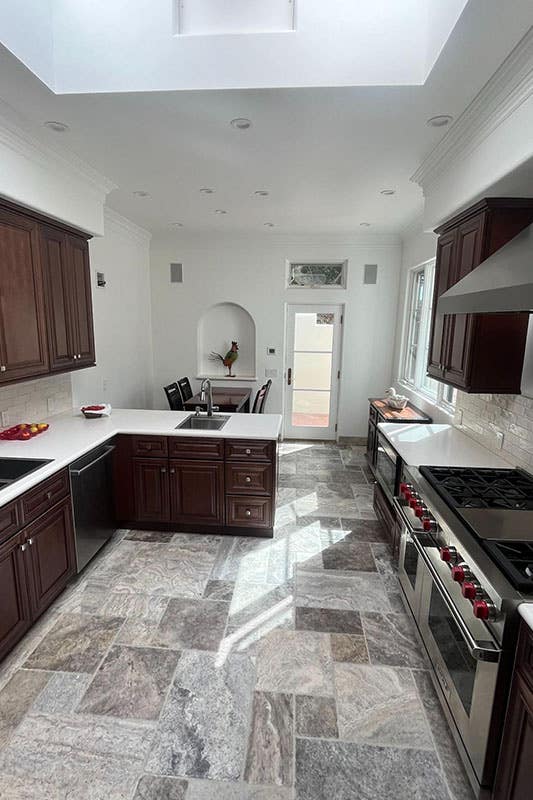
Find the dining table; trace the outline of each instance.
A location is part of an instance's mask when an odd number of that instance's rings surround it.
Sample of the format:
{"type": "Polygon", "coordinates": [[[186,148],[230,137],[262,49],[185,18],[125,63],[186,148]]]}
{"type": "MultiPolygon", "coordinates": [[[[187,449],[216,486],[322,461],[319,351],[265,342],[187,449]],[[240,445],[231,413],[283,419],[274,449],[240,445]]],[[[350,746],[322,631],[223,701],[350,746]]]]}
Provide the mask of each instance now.
{"type": "MultiPolygon", "coordinates": [[[[213,406],[217,406],[220,411],[234,413],[239,412],[246,413],[250,412],[251,388],[223,387],[212,387],[212,392],[213,406]]],[[[197,393],[184,402],[184,409],[194,411],[198,406],[202,410],[206,410],[207,406],[207,402],[201,400],[201,394],[197,393]]]]}

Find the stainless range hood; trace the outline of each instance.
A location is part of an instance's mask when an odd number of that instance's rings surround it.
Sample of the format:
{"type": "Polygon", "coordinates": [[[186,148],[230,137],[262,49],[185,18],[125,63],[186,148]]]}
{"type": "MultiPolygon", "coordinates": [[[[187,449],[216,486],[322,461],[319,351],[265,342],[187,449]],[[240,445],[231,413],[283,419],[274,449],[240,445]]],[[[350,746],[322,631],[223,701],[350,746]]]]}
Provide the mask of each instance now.
{"type": "Polygon", "coordinates": [[[439,313],[449,314],[458,313],[479,313],[533,311],[533,225],[530,225],[487,259],[442,295],[439,299],[437,308],[439,313]]]}

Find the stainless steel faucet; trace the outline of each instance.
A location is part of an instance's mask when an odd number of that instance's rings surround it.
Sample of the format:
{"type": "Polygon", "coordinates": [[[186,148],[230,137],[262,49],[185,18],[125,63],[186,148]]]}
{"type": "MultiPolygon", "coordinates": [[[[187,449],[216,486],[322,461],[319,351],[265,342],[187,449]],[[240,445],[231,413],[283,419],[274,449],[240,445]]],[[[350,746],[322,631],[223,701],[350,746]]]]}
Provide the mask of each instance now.
{"type": "Polygon", "coordinates": [[[207,392],[207,416],[213,416],[213,405],[212,390],[211,381],[207,378],[202,381],[201,388],[201,396],[200,398],[202,402],[206,402],[206,390],[207,392]]]}

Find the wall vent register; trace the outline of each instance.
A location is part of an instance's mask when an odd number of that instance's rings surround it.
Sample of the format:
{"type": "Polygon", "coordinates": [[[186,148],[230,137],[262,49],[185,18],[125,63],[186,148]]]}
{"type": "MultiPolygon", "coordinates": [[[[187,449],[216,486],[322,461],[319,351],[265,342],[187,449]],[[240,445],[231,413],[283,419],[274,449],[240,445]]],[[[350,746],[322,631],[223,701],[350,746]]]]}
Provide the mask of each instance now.
{"type": "Polygon", "coordinates": [[[170,283],[183,283],[183,267],[182,263],[170,263],[170,283]]]}

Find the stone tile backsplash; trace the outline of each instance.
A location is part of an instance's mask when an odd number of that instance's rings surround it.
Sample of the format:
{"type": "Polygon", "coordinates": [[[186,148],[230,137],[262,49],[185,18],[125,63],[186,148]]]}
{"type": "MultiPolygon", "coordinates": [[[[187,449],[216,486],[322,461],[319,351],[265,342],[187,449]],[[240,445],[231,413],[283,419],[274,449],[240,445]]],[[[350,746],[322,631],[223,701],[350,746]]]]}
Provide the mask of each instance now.
{"type": "Polygon", "coordinates": [[[72,393],[71,378],[69,374],[45,377],[22,383],[0,387],[0,427],[10,426],[22,422],[32,422],[72,409],[72,393]]]}
{"type": "Polygon", "coordinates": [[[472,438],[478,441],[490,450],[506,460],[513,466],[518,465],[533,473],[533,398],[517,395],[472,395],[458,392],[454,424],[472,438]]]}

